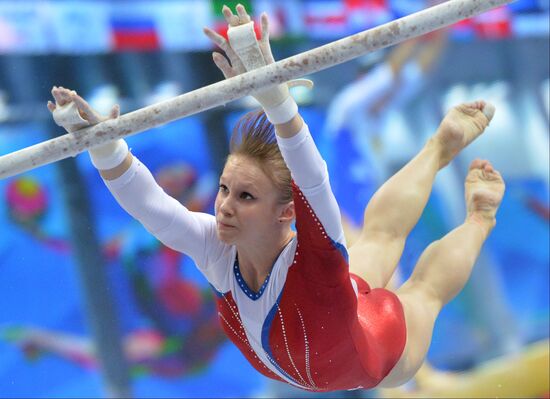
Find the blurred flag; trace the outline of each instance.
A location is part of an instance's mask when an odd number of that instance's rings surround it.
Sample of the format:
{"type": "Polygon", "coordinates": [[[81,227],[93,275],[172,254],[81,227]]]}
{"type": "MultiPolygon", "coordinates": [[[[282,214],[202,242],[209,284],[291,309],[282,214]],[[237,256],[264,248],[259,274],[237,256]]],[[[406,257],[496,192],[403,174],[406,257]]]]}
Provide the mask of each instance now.
{"type": "Polygon", "coordinates": [[[499,7],[473,18],[467,19],[459,22],[453,26],[454,31],[458,37],[467,38],[476,37],[486,39],[504,39],[512,36],[512,16],[510,10],[506,7],[499,7]]]}
{"type": "Polygon", "coordinates": [[[344,3],[340,1],[305,1],[304,8],[304,20],[305,30],[311,37],[321,39],[331,39],[335,37],[340,37],[345,35],[347,31],[347,20],[344,3]]]}
{"type": "Polygon", "coordinates": [[[476,32],[480,38],[497,39],[509,38],[512,34],[511,23],[511,13],[507,7],[500,7],[482,14],[474,18],[474,27],[476,32]]]}
{"type": "Polygon", "coordinates": [[[304,3],[304,19],[305,29],[313,38],[328,39],[333,39],[345,36],[380,25],[392,19],[392,15],[390,11],[386,0],[345,0],[341,1],[319,0],[309,0],[304,3]]]}
{"type": "Polygon", "coordinates": [[[389,21],[392,17],[387,0],[346,0],[344,2],[346,9],[347,20],[350,30],[349,34],[368,29],[382,24],[389,21]]]}
{"type": "Polygon", "coordinates": [[[124,4],[115,4],[115,9],[110,19],[111,33],[113,49],[117,51],[150,51],[160,49],[160,41],[157,32],[153,4],[146,4],[142,3],[140,7],[136,8],[130,3],[124,4]]]}

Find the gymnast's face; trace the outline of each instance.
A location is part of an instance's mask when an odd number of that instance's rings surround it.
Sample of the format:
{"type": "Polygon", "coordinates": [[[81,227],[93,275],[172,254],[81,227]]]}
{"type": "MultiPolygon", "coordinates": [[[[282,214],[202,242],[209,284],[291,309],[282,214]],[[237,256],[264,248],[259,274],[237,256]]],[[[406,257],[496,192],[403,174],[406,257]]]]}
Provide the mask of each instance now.
{"type": "Polygon", "coordinates": [[[280,203],[281,195],[272,181],[263,171],[256,161],[242,156],[231,155],[228,160],[221,175],[219,189],[215,203],[215,208],[218,238],[228,244],[242,245],[251,244],[256,244],[264,240],[269,243],[273,242],[274,234],[283,227],[279,221],[281,216],[289,205],[280,203]]]}

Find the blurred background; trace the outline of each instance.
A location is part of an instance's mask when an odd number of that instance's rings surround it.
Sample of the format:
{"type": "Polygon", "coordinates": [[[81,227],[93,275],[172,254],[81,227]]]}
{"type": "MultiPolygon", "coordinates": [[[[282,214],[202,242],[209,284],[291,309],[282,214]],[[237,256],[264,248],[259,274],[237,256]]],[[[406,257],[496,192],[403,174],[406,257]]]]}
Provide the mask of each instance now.
{"type": "MultiPolygon", "coordinates": [[[[327,163],[350,242],[360,227],[363,209],[376,188],[419,150],[452,105],[481,98],[496,104],[497,112],[487,132],[438,175],[429,204],[407,243],[395,285],[408,276],[423,249],[465,219],[463,183],[470,161],[478,157],[490,160],[502,174],[508,186],[495,229],[485,245],[468,285],[443,311],[436,325],[427,365],[415,380],[396,390],[341,392],[340,397],[521,397],[548,397],[549,277],[549,0],[520,0],[434,34],[383,50],[307,77],[315,82],[314,90],[295,88],[293,93],[327,163]],[[386,88],[376,84],[380,66],[392,64],[398,72],[386,88]]],[[[0,397],[327,397],[294,390],[258,375],[221,331],[210,288],[188,257],[164,247],[120,208],[103,184],[86,153],[0,181],[0,397]]],[[[224,35],[226,27],[220,11],[223,4],[236,5],[237,1],[205,0],[78,1],[24,0],[0,2],[0,156],[65,133],[53,123],[46,107],[53,84],[74,89],[103,113],[118,102],[123,114],[223,79],[211,60],[212,46],[202,32],[202,26],[214,27],[224,35]]],[[[237,119],[256,105],[248,98],[127,138],[132,151],[148,166],[164,189],[192,210],[212,212],[218,177],[228,150],[228,137],[237,119]]],[[[270,14],[272,46],[278,60],[418,11],[435,2],[421,0],[250,0],[242,2],[255,16],[266,10],[270,14]]]]}

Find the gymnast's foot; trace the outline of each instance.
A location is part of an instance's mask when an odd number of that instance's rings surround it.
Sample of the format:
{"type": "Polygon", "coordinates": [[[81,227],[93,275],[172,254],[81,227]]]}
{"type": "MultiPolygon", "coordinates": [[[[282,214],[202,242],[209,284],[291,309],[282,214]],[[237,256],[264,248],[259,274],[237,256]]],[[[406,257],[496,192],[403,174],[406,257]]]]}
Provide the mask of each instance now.
{"type": "Polygon", "coordinates": [[[488,125],[494,114],[495,108],[492,104],[480,101],[469,103],[465,103],[452,108],[447,114],[441,123],[433,139],[440,149],[440,158],[439,167],[440,169],[447,165],[460,151],[468,145],[480,135],[488,125]]]}
{"type": "Polygon", "coordinates": [[[496,224],[496,213],[503,197],[505,189],[505,184],[499,172],[495,170],[489,161],[476,159],[471,163],[469,171],[465,181],[465,196],[467,208],[467,216],[466,220],[474,222],[482,226],[488,234],[496,224]]]}

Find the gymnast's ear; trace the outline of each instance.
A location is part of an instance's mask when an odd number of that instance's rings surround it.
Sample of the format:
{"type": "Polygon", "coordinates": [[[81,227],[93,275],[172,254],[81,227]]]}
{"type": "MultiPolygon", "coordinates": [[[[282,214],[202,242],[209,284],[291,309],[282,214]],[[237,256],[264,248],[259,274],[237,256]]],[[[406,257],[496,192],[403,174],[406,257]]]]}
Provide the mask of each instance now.
{"type": "Polygon", "coordinates": [[[294,201],[291,201],[291,202],[281,205],[281,212],[279,216],[279,222],[282,223],[287,222],[291,222],[294,220],[295,216],[295,210],[294,201]]]}

